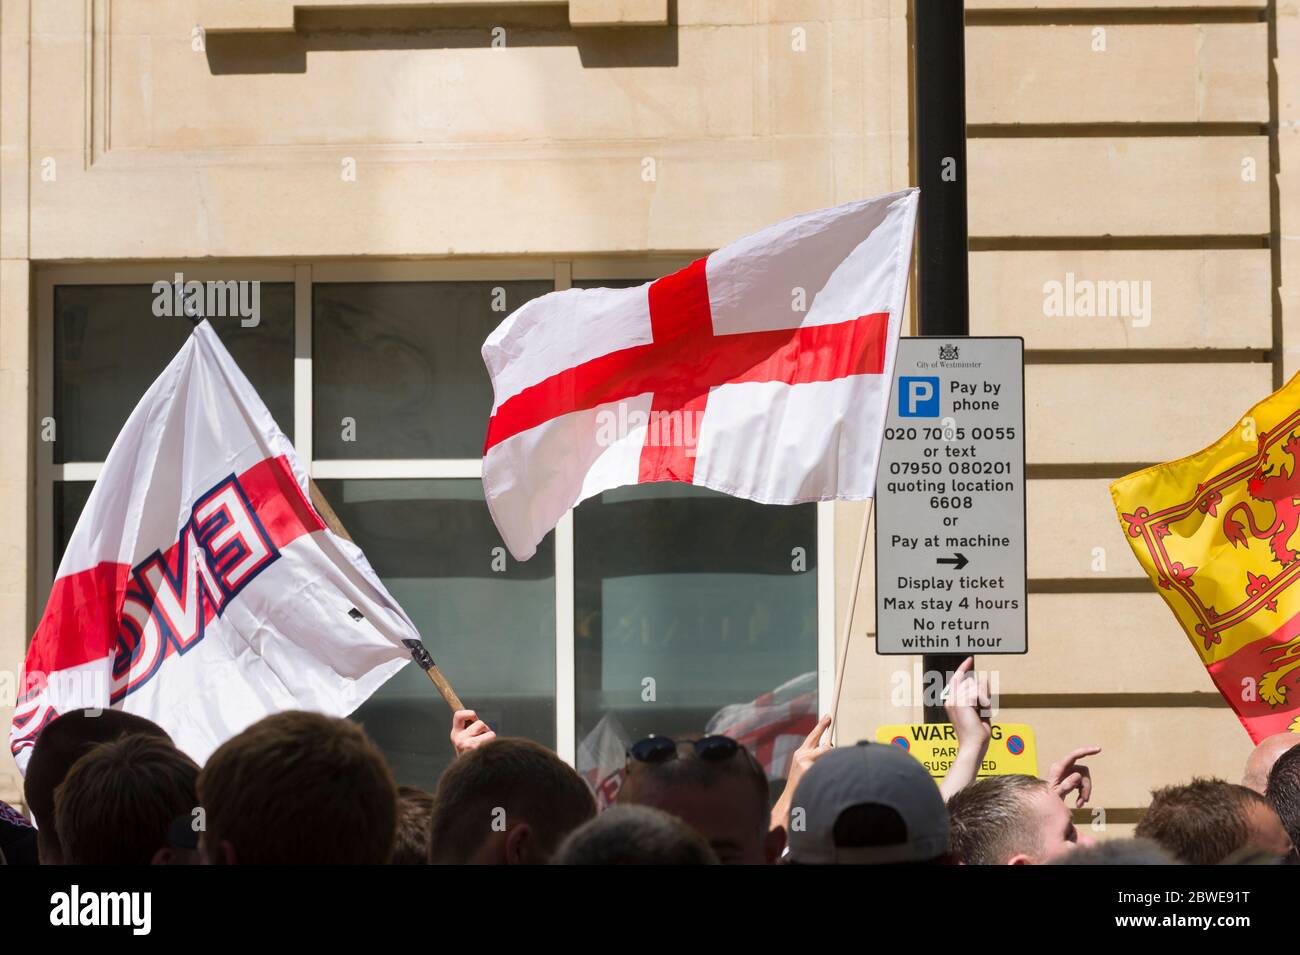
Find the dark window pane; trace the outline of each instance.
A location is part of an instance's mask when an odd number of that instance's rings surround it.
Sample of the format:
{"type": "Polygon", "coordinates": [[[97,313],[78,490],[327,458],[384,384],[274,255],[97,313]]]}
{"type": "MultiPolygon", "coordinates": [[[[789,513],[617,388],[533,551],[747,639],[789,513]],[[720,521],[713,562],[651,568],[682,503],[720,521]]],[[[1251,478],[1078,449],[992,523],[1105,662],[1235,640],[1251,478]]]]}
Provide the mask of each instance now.
{"type": "MultiPolygon", "coordinates": [[[[342,480],[317,483],[386,586],[416,624],[429,651],[465,704],[475,709],[499,734],[528,737],[551,748],[555,745],[555,598],[553,534],[546,536],[533,559],[523,564],[509,558],[490,518],[478,480],[342,480]]],[[[410,665],[382,688],[354,714],[385,752],[399,782],[430,789],[453,756],[449,740],[450,712],[422,670],[410,665]]]]}
{"type": "Polygon", "coordinates": [[[313,326],[314,456],[318,459],[473,458],[480,457],[493,396],[481,355],[482,342],[504,317],[529,300],[553,290],[553,283],[538,281],[506,282],[332,283],[313,286],[313,326]],[[348,434],[344,418],[356,423],[348,434]]]}
{"type": "MultiPolygon", "coordinates": [[[[54,295],[54,412],[58,435],[53,454],[56,462],[103,460],[135,405],[187,338],[192,325],[185,317],[158,317],[152,312],[156,296],[150,285],[67,285],[56,287],[54,295]]],[[[260,322],[254,327],[243,328],[238,317],[216,317],[210,322],[287,436],[293,437],[293,358],[294,288],[292,283],[261,283],[260,288],[260,322]]]]}
{"type": "Polygon", "coordinates": [[[49,568],[51,575],[55,574],[74,529],[95,482],[85,481],[70,482],[55,482],[53,488],[54,518],[54,543],[53,566],[49,568]]]}
{"type": "Polygon", "coordinates": [[[766,506],[679,484],[652,484],[611,491],[583,503],[575,512],[575,581],[577,734],[580,741],[609,713],[633,741],[649,735],[700,734],[723,705],[749,703],[801,676],[799,687],[810,690],[814,708],[817,653],[816,505],[766,506]],[[653,680],[654,700],[644,699],[647,678],[653,680]],[[797,570],[800,553],[807,569],[797,570]]]}

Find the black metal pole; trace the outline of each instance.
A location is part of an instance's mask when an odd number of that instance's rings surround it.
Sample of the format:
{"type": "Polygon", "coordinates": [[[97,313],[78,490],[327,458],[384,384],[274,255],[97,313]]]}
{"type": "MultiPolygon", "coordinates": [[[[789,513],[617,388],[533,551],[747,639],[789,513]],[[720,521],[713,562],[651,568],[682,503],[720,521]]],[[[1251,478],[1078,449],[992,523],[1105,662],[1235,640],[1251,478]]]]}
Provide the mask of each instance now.
{"type": "MultiPolygon", "coordinates": [[[[916,174],[920,186],[918,294],[919,330],[922,335],[960,336],[969,335],[968,246],[964,40],[964,0],[914,0],[912,7],[914,45],[916,174]]],[[[934,685],[929,675],[937,671],[945,677],[963,661],[964,655],[930,654],[922,656],[927,691],[934,685]]],[[[923,708],[926,723],[947,722],[941,701],[931,699],[923,708]]]]}

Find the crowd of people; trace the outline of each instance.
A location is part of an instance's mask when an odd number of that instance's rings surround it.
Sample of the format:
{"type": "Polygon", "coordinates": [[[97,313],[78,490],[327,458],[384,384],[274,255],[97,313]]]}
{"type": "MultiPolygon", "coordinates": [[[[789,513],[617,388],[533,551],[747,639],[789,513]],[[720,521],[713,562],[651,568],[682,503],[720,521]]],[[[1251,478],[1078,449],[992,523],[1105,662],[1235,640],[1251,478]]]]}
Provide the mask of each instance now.
{"type": "Polygon", "coordinates": [[[1300,829],[1300,734],[1279,734],[1260,743],[1250,755],[1241,784],[1200,778],[1156,790],[1133,838],[1093,839],[1074,825],[1072,812],[1089,804],[1093,778],[1084,760],[1101,750],[1082,746],[1053,765],[1043,779],[1025,775],[977,776],[990,738],[986,687],[969,676],[969,660],[949,683],[945,705],[958,737],[958,759],[938,785],[918,760],[897,747],[872,743],[830,746],[830,717],[821,720],[794,754],[786,787],[773,803],[766,771],[746,748],[728,736],[650,737],[631,744],[615,804],[601,812],[589,785],[555,753],[527,739],[500,737],[470,709],[454,714],[451,735],[457,755],[431,792],[396,784],[381,752],[356,722],[296,710],[267,717],[226,741],[200,768],[155,722],[117,710],[66,712],[44,727],[32,752],[23,787],[28,818],[0,802],[0,859],[10,864],[719,864],[1207,864],[1288,863],[1296,860],[1300,829]]]}

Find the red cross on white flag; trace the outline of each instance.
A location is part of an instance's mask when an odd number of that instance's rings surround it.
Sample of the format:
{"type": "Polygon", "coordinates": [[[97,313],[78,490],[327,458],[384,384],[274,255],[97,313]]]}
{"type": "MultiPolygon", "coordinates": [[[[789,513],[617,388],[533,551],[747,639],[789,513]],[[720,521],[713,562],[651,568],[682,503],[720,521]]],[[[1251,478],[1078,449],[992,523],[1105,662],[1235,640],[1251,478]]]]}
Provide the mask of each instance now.
{"type": "Polygon", "coordinates": [[[763,503],[788,504],[831,499],[860,500],[872,497],[910,265],[918,189],[909,190],[793,217],[729,245],[671,275],[634,289],[568,289],[531,301],[512,314],[489,336],[482,350],[496,395],[485,444],[482,474],[485,496],[501,536],[516,559],[525,560],[571,506],[604,490],[640,482],[683,481],[763,503]]]}

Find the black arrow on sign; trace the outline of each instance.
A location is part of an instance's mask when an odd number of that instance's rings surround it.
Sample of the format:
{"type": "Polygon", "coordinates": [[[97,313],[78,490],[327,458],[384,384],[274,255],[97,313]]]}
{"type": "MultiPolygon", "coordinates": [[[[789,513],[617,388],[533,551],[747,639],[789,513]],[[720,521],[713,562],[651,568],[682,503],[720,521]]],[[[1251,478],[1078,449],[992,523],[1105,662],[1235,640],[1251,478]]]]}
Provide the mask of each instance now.
{"type": "Polygon", "coordinates": [[[940,558],[936,559],[936,563],[941,564],[954,565],[954,569],[959,571],[968,565],[969,561],[962,553],[956,553],[955,558],[940,558]]]}

